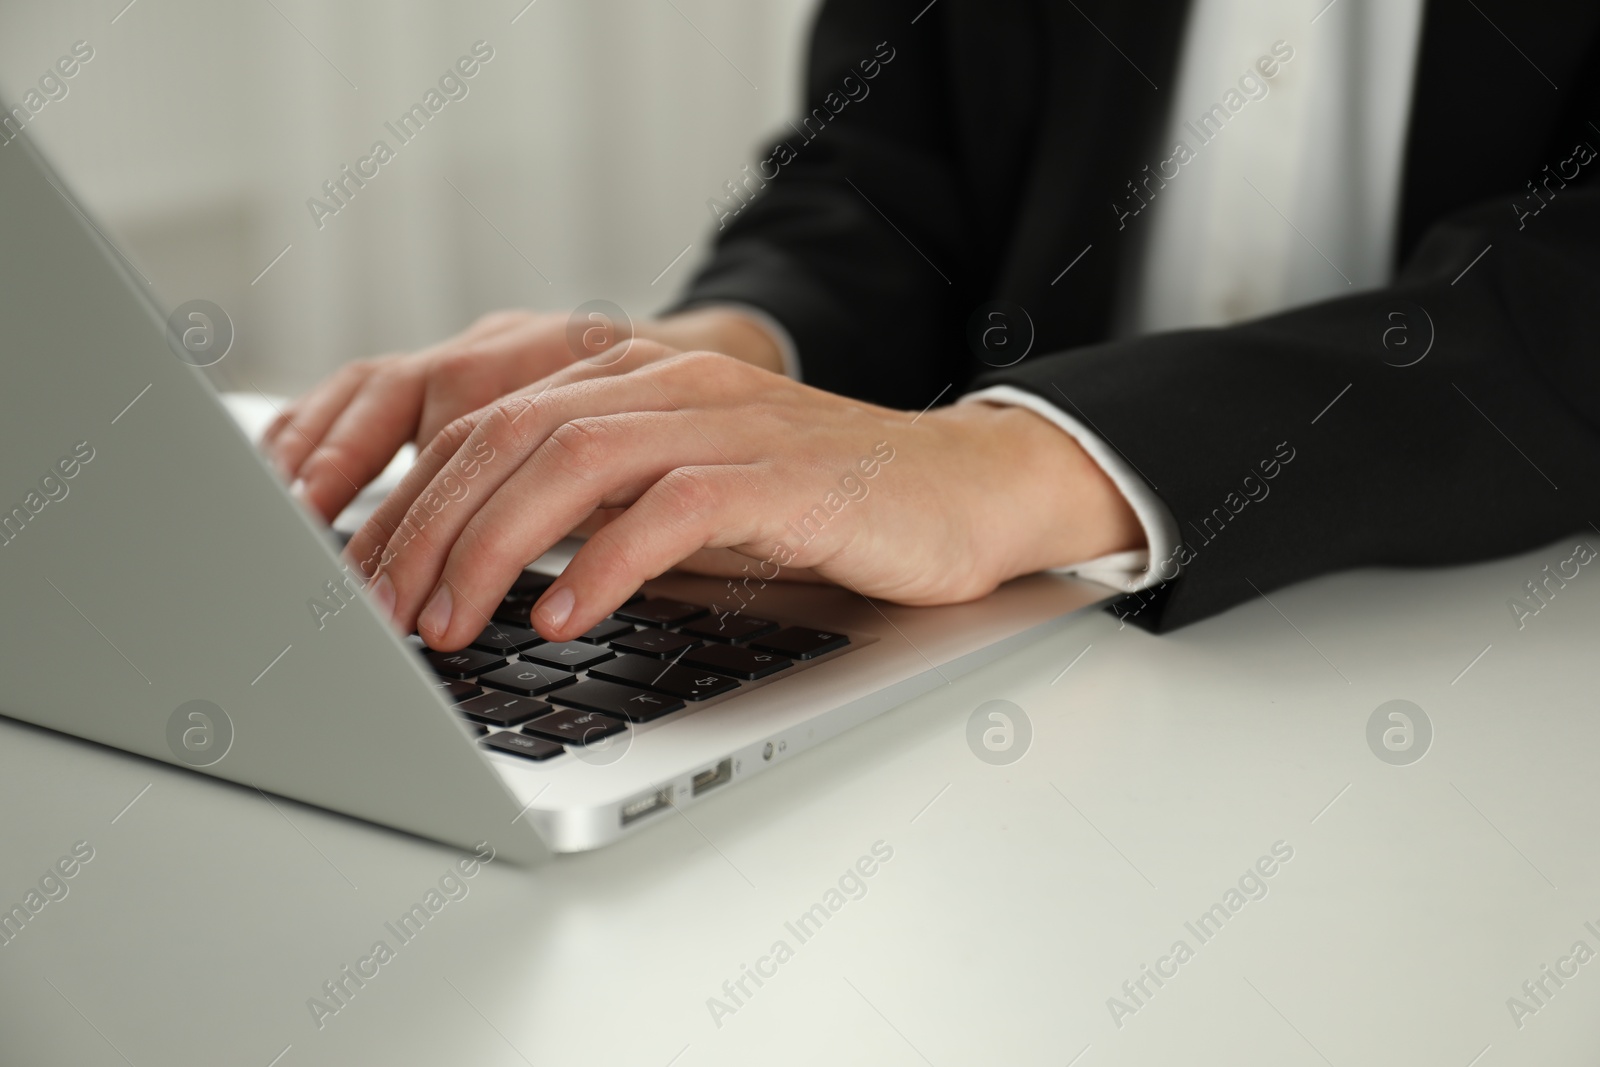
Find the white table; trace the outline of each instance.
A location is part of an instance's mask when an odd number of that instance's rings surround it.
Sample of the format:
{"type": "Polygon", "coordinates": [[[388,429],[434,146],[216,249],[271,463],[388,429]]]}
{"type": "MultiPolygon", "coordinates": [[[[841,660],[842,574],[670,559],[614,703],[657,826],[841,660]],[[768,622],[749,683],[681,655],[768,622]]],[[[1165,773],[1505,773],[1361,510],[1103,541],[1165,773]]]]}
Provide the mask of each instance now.
{"type": "Polygon", "coordinates": [[[1600,717],[1596,713],[1600,578],[1587,567],[1519,631],[1506,601],[1571,549],[1571,542],[1491,565],[1429,572],[1360,572],[1304,584],[1166,637],[1150,637],[1101,613],[612,848],[530,869],[488,864],[319,1029],[306,1002],[363,955],[458,856],[449,849],[7,720],[0,720],[0,899],[8,907],[80,840],[95,854],[0,952],[0,1064],[10,1065],[613,1064],[688,1067],[716,1064],[1037,1065],[1189,1064],[1476,1065],[1593,1063],[1600,1044],[1600,961],[1586,963],[1517,1027],[1506,1002],[1581,939],[1599,952],[1600,858],[1600,717]],[[1399,697],[1425,708],[1436,735],[1420,762],[1391,766],[1369,750],[1365,725],[1377,706],[1399,697]],[[965,740],[968,716],[996,698],[1024,708],[1034,735],[1021,761],[997,767],[976,758],[965,740]],[[1187,928],[1281,840],[1294,854],[1204,943],[1187,928]],[[787,928],[881,840],[894,854],[803,943],[787,928]],[[1182,938],[1193,954],[1118,1021],[1107,1003],[1182,938]],[[722,990],[781,939],[794,952],[737,1003],[722,990]],[[735,1009],[714,1021],[708,997],[735,1009]]]}

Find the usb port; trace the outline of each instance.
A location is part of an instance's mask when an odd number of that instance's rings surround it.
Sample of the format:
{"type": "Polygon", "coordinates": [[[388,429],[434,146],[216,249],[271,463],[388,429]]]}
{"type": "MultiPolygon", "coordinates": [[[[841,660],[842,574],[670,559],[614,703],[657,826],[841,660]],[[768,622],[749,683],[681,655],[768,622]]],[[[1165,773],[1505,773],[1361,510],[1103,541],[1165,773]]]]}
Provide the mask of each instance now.
{"type": "Polygon", "coordinates": [[[671,805],[672,788],[669,786],[635,799],[623,805],[620,810],[621,825],[626,826],[646,815],[671,805]]]}
{"type": "Polygon", "coordinates": [[[726,758],[721,761],[713,768],[709,768],[695,775],[692,780],[692,795],[696,796],[731,781],[732,775],[732,758],[726,758]]]}

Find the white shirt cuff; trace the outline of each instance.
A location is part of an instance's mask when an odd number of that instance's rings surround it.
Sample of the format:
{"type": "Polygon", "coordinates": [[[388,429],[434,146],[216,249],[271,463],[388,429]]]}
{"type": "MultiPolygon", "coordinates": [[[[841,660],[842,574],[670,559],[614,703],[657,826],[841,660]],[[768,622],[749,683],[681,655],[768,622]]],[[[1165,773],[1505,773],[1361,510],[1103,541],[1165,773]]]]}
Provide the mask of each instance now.
{"type": "Polygon", "coordinates": [[[1095,433],[1043,397],[1013,386],[1000,384],[961,396],[957,403],[978,402],[1023,407],[1043,417],[1073,437],[1117,487],[1140,521],[1148,548],[1116,553],[1052,569],[1053,573],[1074,574],[1126,592],[1136,592],[1175,578],[1180,571],[1176,553],[1179,540],[1176,524],[1169,510],[1128,462],[1095,433]]]}
{"type": "Polygon", "coordinates": [[[737,312],[751,319],[768,333],[778,349],[784,374],[795,381],[802,381],[800,362],[796,346],[789,331],[767,311],[755,306],[736,302],[719,302],[712,305],[702,305],[720,307],[737,312]]]}

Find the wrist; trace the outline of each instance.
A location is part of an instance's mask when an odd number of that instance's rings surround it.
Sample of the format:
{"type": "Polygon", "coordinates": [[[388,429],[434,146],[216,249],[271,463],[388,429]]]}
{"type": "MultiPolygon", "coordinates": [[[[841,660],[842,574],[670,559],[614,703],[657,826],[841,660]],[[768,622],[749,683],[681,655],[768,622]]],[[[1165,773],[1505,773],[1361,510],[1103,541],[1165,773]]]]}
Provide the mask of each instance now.
{"type": "Polygon", "coordinates": [[[640,324],[637,335],[683,351],[704,350],[719,352],[774,373],[783,373],[782,357],[776,339],[756,320],[732,308],[709,306],[694,308],[640,324]]]}
{"type": "Polygon", "coordinates": [[[955,405],[945,411],[961,425],[983,461],[984,475],[977,483],[977,513],[986,527],[978,531],[978,542],[996,547],[992,563],[1002,581],[1027,574],[1075,564],[1113,553],[1146,547],[1143,526],[1121,491],[1072,435],[1028,409],[982,402],[955,405]]]}

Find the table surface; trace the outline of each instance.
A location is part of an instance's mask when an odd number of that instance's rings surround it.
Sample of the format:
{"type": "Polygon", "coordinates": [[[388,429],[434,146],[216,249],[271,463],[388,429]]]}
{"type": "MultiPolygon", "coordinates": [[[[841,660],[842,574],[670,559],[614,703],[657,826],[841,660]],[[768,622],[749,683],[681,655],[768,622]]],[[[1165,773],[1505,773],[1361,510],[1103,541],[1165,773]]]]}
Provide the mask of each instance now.
{"type": "Polygon", "coordinates": [[[1353,572],[1286,589],[1174,634],[1151,637],[1101,612],[608,849],[522,869],[491,861],[470,878],[448,879],[457,851],[0,718],[0,908],[21,902],[65,854],[93,850],[0,952],[0,1064],[10,1065],[611,1064],[687,1067],[716,1064],[1330,1064],[1476,1065],[1593,1063],[1600,1031],[1600,876],[1596,636],[1600,634],[1600,579],[1586,566],[1520,626],[1507,601],[1572,553],[1575,540],[1470,569],[1353,572]],[[1408,750],[1369,742],[1369,719],[1397,698],[1420,707],[1408,750]],[[969,720],[1014,704],[1010,749],[969,745],[969,720]],[[391,928],[417,903],[429,917],[405,942],[391,928]],[[335,1001],[323,985],[342,978],[348,993],[335,1001]]]}

